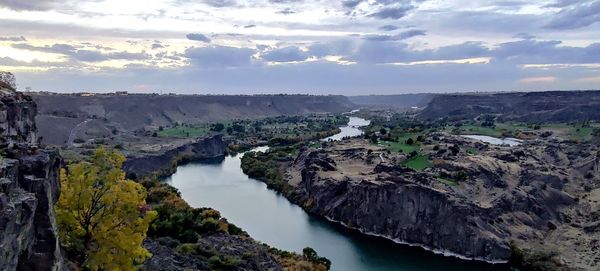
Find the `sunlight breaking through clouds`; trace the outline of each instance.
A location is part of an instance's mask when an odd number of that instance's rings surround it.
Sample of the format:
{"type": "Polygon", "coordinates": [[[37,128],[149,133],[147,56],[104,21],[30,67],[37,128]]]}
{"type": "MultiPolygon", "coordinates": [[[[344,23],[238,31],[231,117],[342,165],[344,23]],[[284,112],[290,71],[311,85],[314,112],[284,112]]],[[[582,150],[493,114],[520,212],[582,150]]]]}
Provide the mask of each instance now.
{"type": "Polygon", "coordinates": [[[433,92],[471,90],[476,87],[483,91],[504,90],[530,90],[525,82],[539,82],[531,78],[565,78],[549,81],[553,88],[599,88],[597,80],[578,80],[582,78],[594,78],[600,65],[600,19],[591,12],[600,6],[600,1],[462,1],[416,0],[396,1],[346,0],[324,1],[214,0],[198,1],[124,1],[108,0],[21,2],[0,0],[0,67],[24,75],[20,85],[48,90],[61,91],[58,85],[48,84],[58,78],[69,78],[68,87],[106,91],[116,88],[131,89],[143,83],[148,88],[168,88],[177,91],[203,92],[207,89],[182,88],[176,80],[205,85],[225,93],[246,93],[233,80],[245,81],[248,90],[277,91],[285,82],[266,83],[262,74],[273,72],[284,78],[302,75],[306,80],[294,81],[293,89],[322,89],[324,82],[337,82],[339,87],[328,88],[331,93],[360,93],[367,90],[377,92],[406,92],[415,87],[433,92]],[[450,87],[427,80],[413,81],[396,79],[397,74],[429,73],[447,78],[460,77],[469,78],[450,87]],[[77,79],[77,70],[89,77],[116,78],[113,82],[90,85],[85,78],[77,79]],[[146,77],[159,75],[165,79],[159,83],[144,83],[146,77]],[[231,80],[219,80],[212,72],[219,72],[231,80]],[[116,80],[124,74],[131,75],[130,81],[116,80]],[[358,73],[364,76],[346,76],[339,72],[358,73]],[[357,80],[374,82],[370,87],[357,80]],[[502,79],[490,77],[502,74],[502,79]]]}

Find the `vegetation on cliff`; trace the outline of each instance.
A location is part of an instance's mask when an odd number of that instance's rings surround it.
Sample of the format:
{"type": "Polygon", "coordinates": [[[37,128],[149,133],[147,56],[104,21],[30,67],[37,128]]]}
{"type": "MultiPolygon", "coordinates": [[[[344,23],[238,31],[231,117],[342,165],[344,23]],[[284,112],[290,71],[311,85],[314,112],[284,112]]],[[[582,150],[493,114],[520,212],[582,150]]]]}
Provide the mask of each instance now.
{"type": "Polygon", "coordinates": [[[149,210],[145,204],[146,192],[143,186],[133,181],[125,180],[125,173],[120,169],[125,157],[118,153],[100,148],[92,155],[91,162],[82,162],[70,165],[67,170],[62,170],[61,175],[62,194],[55,207],[56,211],[61,243],[71,258],[82,266],[91,270],[133,270],[150,255],[146,249],[142,247],[142,243],[146,236],[146,232],[150,223],[156,216],[156,212],[149,210]]]}
{"type": "Polygon", "coordinates": [[[247,268],[252,268],[255,263],[263,260],[261,251],[265,250],[274,257],[280,266],[285,270],[328,270],[331,264],[328,259],[319,256],[314,253],[308,257],[294,253],[280,250],[255,241],[243,230],[223,218],[217,210],[206,208],[194,208],[188,205],[181,197],[176,188],[155,179],[145,179],[140,182],[148,189],[147,202],[159,214],[151,225],[148,232],[149,237],[165,240],[180,254],[194,256],[206,263],[211,270],[235,270],[247,268]],[[218,244],[222,240],[227,240],[226,250],[218,244]]]}
{"type": "Polygon", "coordinates": [[[258,179],[266,183],[269,188],[279,192],[285,193],[291,189],[290,185],[284,180],[280,168],[280,163],[293,160],[298,155],[299,151],[300,145],[291,145],[293,146],[280,147],[274,148],[266,152],[249,152],[244,155],[241,160],[241,167],[244,173],[253,178],[258,179]]]}

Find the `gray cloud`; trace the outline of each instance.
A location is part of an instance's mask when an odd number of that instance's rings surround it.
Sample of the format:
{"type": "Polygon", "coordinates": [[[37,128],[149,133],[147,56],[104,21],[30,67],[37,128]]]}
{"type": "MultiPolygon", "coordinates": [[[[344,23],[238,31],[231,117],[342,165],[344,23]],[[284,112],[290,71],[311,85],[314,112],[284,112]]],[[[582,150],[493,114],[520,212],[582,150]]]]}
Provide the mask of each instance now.
{"type": "Polygon", "coordinates": [[[290,8],[285,8],[285,9],[278,11],[275,13],[287,15],[298,13],[298,11],[293,10],[290,8]]]}
{"type": "Polygon", "coordinates": [[[308,49],[311,55],[319,58],[331,55],[341,56],[345,56],[349,55],[353,53],[356,47],[355,43],[348,39],[344,39],[325,43],[326,42],[315,43],[309,46],[308,49]]]}
{"type": "Polygon", "coordinates": [[[390,7],[384,8],[376,12],[370,14],[369,16],[381,19],[399,19],[405,17],[410,10],[414,8],[415,7],[409,6],[401,6],[399,7],[390,7]]]}
{"type": "Polygon", "coordinates": [[[262,59],[272,62],[286,62],[303,61],[309,58],[309,56],[306,52],[302,51],[296,46],[291,46],[287,47],[271,50],[266,52],[261,55],[262,59]]]}
{"type": "Polygon", "coordinates": [[[186,38],[190,40],[199,41],[207,43],[210,43],[211,41],[212,40],[203,34],[197,33],[191,33],[186,35],[186,38]]]}
{"type": "Polygon", "coordinates": [[[220,8],[233,6],[237,5],[237,1],[235,0],[203,0],[203,2],[211,6],[220,8]]]}
{"type": "Polygon", "coordinates": [[[19,37],[13,36],[11,37],[0,37],[0,41],[26,41],[26,38],[22,36],[17,36],[19,37]]]}
{"type": "Polygon", "coordinates": [[[399,27],[394,25],[384,25],[380,27],[379,26],[379,30],[388,31],[393,31],[399,29],[399,27]]]}
{"type": "Polygon", "coordinates": [[[527,33],[518,33],[513,36],[513,38],[524,39],[535,39],[535,36],[527,33]]]}
{"type": "Polygon", "coordinates": [[[360,3],[364,1],[365,0],[343,0],[342,3],[342,5],[343,7],[352,9],[359,5],[360,3]]]}
{"type": "Polygon", "coordinates": [[[51,10],[58,1],[35,1],[13,0],[0,0],[0,6],[19,11],[21,10],[40,11],[51,10]]]}
{"type": "Polygon", "coordinates": [[[600,0],[593,0],[588,2],[582,1],[576,4],[567,4],[546,26],[546,27],[554,29],[574,29],[586,27],[596,23],[600,21],[600,0]]]}
{"type": "Polygon", "coordinates": [[[224,46],[211,46],[209,47],[195,47],[186,49],[185,54],[184,52],[185,57],[189,58],[193,66],[204,68],[233,67],[245,66],[251,64],[252,56],[257,52],[255,49],[230,47],[224,46]]]}

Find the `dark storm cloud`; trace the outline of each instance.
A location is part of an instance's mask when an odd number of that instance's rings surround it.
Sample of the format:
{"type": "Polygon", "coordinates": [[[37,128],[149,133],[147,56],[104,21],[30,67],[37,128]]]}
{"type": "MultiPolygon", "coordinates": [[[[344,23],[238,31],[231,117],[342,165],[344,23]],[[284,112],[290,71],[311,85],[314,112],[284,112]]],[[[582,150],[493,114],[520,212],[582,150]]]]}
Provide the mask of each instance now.
{"type": "Polygon", "coordinates": [[[290,62],[303,61],[309,58],[309,56],[306,52],[302,51],[296,46],[291,46],[287,47],[271,50],[266,52],[261,55],[262,59],[271,62],[290,62]]]}
{"type": "Polygon", "coordinates": [[[211,41],[212,40],[203,34],[197,33],[191,33],[186,35],[186,38],[190,40],[199,41],[207,43],[210,43],[211,41]]]}
{"type": "Polygon", "coordinates": [[[245,66],[251,64],[252,56],[257,52],[255,49],[230,47],[226,46],[211,46],[209,47],[195,47],[186,49],[185,54],[184,52],[185,57],[189,58],[193,66],[203,68],[233,67],[245,66]]]}
{"type": "Polygon", "coordinates": [[[600,0],[593,1],[582,1],[575,4],[565,5],[555,16],[546,27],[548,28],[564,30],[569,29],[574,29],[586,27],[596,23],[600,22],[600,0]]]}

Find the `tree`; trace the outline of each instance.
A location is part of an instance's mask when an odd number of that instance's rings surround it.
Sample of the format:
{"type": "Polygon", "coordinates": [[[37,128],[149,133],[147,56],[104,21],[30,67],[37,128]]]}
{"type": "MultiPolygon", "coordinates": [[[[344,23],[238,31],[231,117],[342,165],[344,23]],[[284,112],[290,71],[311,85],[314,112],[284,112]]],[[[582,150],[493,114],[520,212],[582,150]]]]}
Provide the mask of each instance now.
{"type": "Polygon", "coordinates": [[[413,145],[414,144],[414,140],[412,138],[408,138],[406,141],[406,144],[409,145],[413,145]]]}
{"type": "Polygon", "coordinates": [[[72,257],[86,268],[92,270],[135,270],[135,266],[151,255],[142,245],[149,225],[156,216],[156,212],[150,211],[145,202],[146,192],[143,186],[130,180],[125,180],[125,174],[121,167],[125,159],[122,155],[115,151],[108,151],[101,147],[93,154],[90,162],[82,162],[71,165],[65,170],[61,170],[61,181],[62,189],[60,198],[55,207],[61,243],[72,257]]]}
{"type": "Polygon", "coordinates": [[[222,123],[216,123],[215,125],[214,123],[213,130],[217,132],[221,132],[225,129],[225,125],[222,123]]]}
{"type": "Polygon", "coordinates": [[[6,84],[13,89],[15,89],[17,88],[15,76],[10,72],[0,71],[0,82],[2,82],[6,84]]]}
{"type": "Polygon", "coordinates": [[[305,247],[303,250],[303,257],[309,261],[314,263],[317,264],[322,264],[328,271],[331,267],[331,261],[328,259],[324,257],[320,257],[314,249],[310,247],[305,247]]]}

